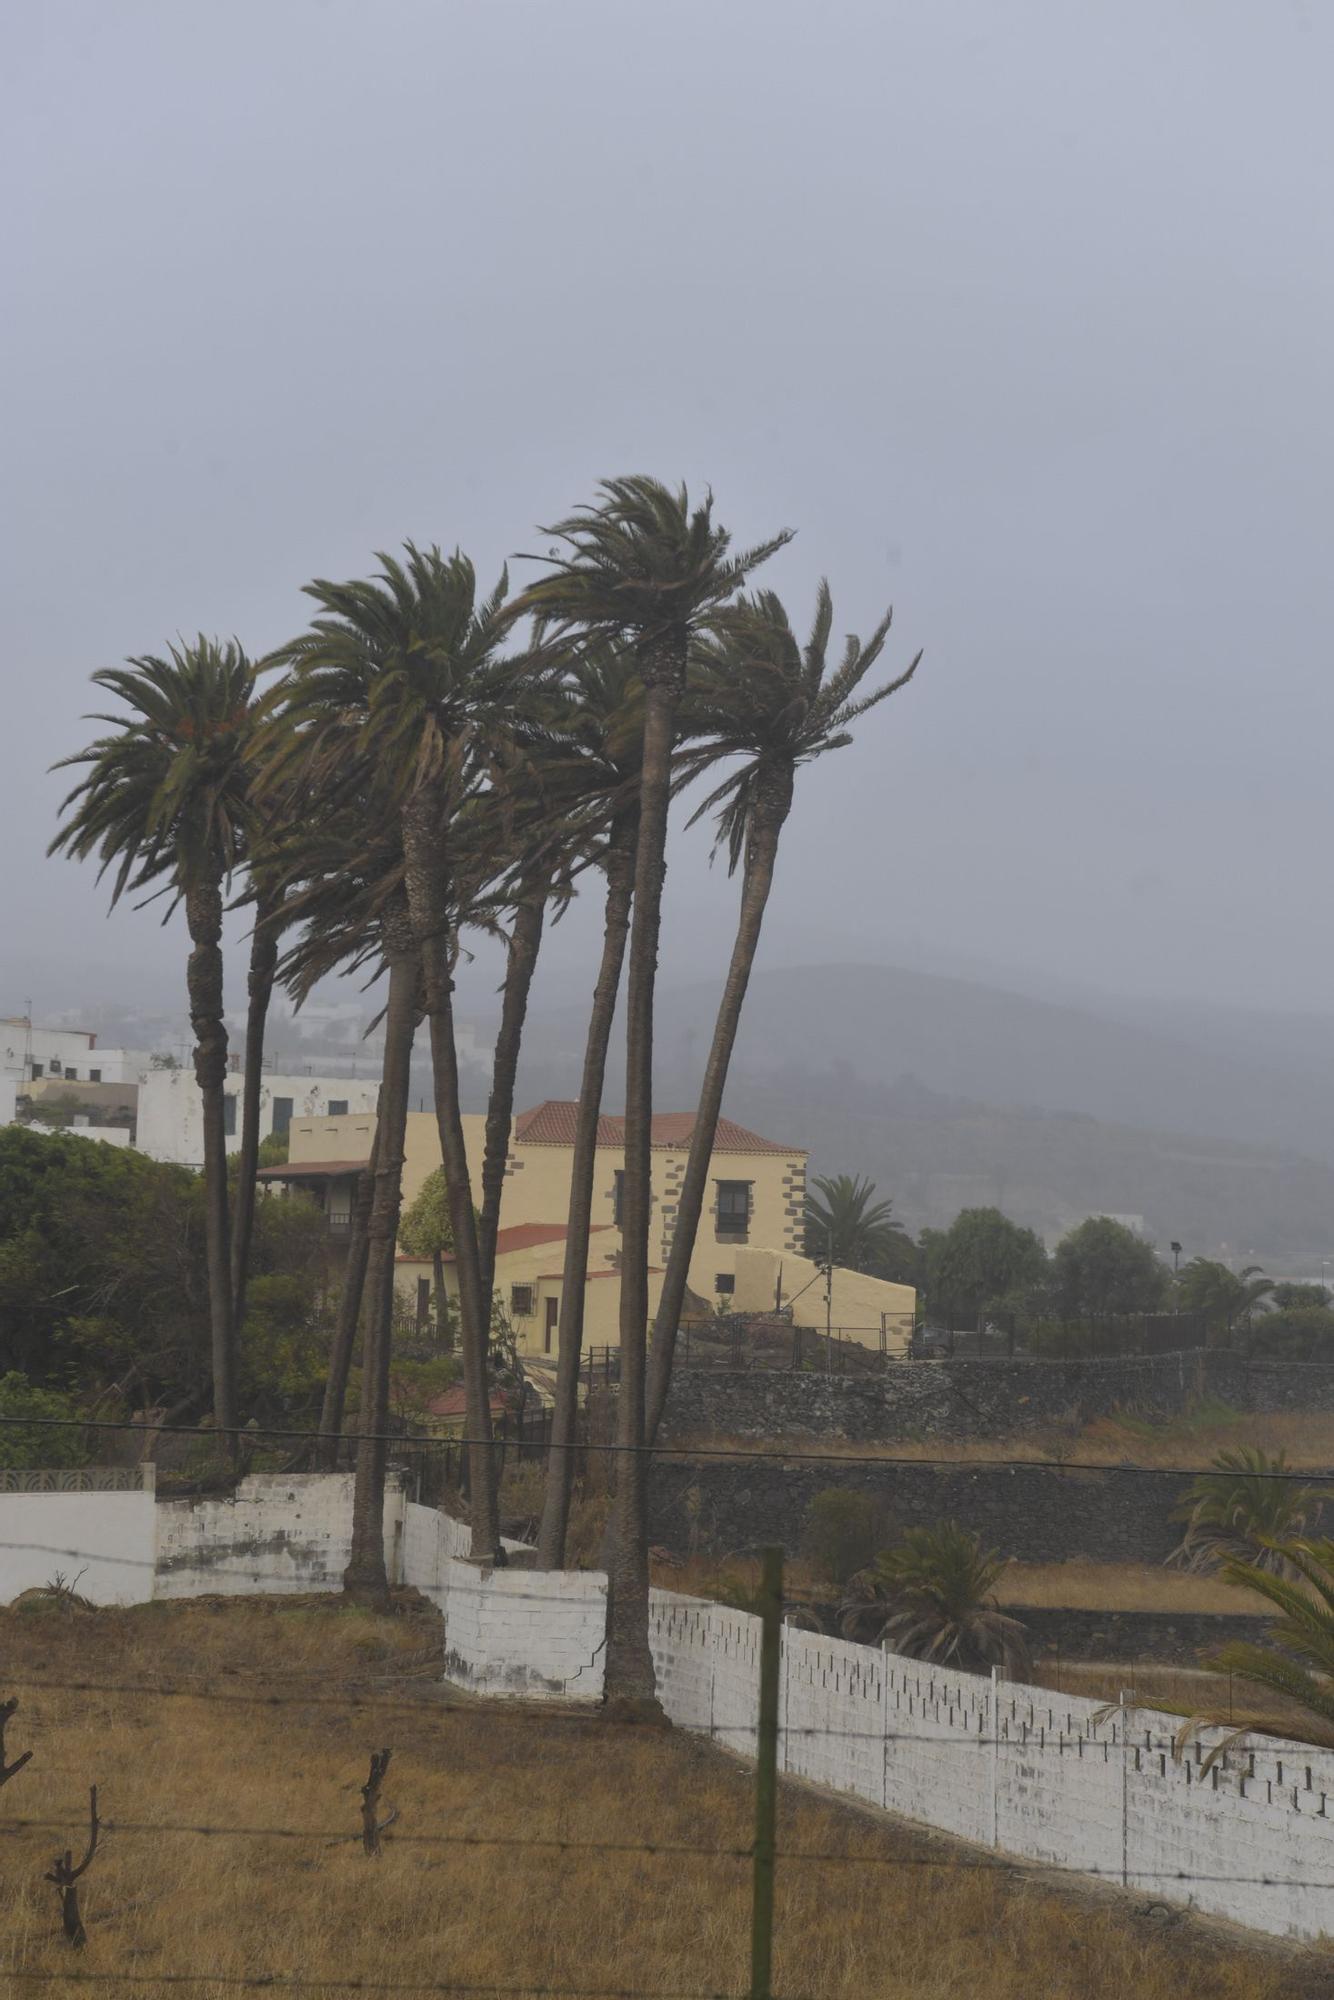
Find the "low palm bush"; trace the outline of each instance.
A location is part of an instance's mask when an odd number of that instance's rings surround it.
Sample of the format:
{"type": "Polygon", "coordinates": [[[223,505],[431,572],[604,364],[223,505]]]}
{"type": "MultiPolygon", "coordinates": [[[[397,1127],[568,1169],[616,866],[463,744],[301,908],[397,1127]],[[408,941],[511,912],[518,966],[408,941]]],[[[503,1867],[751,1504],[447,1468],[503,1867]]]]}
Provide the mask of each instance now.
{"type": "Polygon", "coordinates": [[[1286,1547],[1313,1527],[1329,1491],[1296,1480],[1283,1451],[1272,1457],[1259,1448],[1242,1447],[1220,1452],[1211,1463],[1215,1469],[1196,1478],[1173,1517],[1186,1523],[1182,1541],[1168,1560],[1194,1572],[1216,1571],[1230,1564],[1281,1575],[1293,1573],[1286,1547]]]}
{"type": "Polygon", "coordinates": [[[1000,1610],[992,1590],[1007,1560],[982,1548],[979,1537],[952,1520],[936,1526],[906,1530],[899,1544],[878,1556],[874,1564],[854,1578],[838,1622],[845,1637],[876,1640],[894,1652],[967,1671],[985,1671],[998,1664],[1012,1677],[1029,1671],[1030,1656],[1022,1623],[1000,1610]]]}
{"type": "Polygon", "coordinates": [[[1282,1555],[1282,1570],[1261,1569],[1249,1560],[1233,1560],[1222,1569],[1227,1581],[1266,1598],[1278,1615],[1268,1628],[1265,1645],[1233,1641],[1205,1663],[1214,1671],[1238,1676],[1297,1705],[1309,1719],[1311,1740],[1334,1743],[1334,1541],[1297,1538],[1272,1551],[1282,1555]]]}

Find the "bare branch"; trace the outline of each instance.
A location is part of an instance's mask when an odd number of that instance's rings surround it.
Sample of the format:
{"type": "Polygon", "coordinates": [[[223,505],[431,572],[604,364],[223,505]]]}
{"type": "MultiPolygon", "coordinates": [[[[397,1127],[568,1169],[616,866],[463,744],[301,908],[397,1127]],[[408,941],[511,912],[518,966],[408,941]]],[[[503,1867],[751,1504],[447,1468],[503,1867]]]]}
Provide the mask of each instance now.
{"type": "Polygon", "coordinates": [[[12,1697],[7,1701],[0,1704],[0,1788],[14,1777],[32,1757],[33,1751],[23,1752],[12,1765],[5,1762],[5,1728],[19,1706],[17,1697],[12,1697]]]}
{"type": "Polygon", "coordinates": [[[97,1810],[97,1786],[90,1789],[90,1829],[87,1847],[81,1863],[74,1865],[72,1850],[67,1849],[55,1856],[50,1870],[44,1879],[56,1886],[60,1901],[63,1930],[67,1940],[75,1949],[86,1943],[86,1933],[79,1908],[77,1884],[90,1865],[97,1850],[100,1823],[97,1810]]]}

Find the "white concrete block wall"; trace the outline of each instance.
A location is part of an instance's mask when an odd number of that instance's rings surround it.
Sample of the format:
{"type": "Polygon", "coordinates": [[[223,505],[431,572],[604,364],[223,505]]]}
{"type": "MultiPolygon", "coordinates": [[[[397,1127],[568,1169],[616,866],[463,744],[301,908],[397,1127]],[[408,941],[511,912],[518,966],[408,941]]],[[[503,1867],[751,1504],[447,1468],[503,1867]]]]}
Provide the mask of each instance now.
{"type": "MultiPolygon", "coordinates": [[[[248,1594],[261,1591],[310,1592],[339,1589],[351,1551],[353,1474],[264,1474],[242,1480],[233,1499],[167,1501],[158,1505],[156,1577],[146,1595],[168,1598],[206,1594],[248,1594]]],[[[391,1579],[401,1578],[404,1504],[400,1490],[391,1486],[385,1498],[385,1559],[391,1579]]]]}
{"type": "Polygon", "coordinates": [[[154,1592],[156,1517],[152,1481],[141,1491],[25,1491],[0,1493],[0,1603],[9,1604],[24,1591],[51,1583],[58,1573],[82,1595],[97,1605],[130,1605],[146,1601],[154,1592]]]}
{"type": "Polygon", "coordinates": [[[439,1595],[445,1617],[445,1675],[448,1680],[481,1693],[521,1697],[598,1700],[602,1692],[606,1613],[606,1578],[596,1573],[547,1573],[510,1567],[488,1573],[470,1563],[446,1557],[443,1588],[439,1595]]]}
{"type": "MultiPolygon", "coordinates": [[[[1273,1739],[1256,1738],[1201,1777],[1201,1765],[1220,1732],[1208,1730],[1184,1762],[1171,1753],[1180,1718],[1137,1708],[1107,1713],[1107,1704],[959,1673],[786,1629],[780,1685],[780,1768],[1013,1856],[1091,1872],[1145,1895],[1180,1902],[1276,1934],[1310,1939],[1334,1934],[1334,1753],[1273,1739]]],[[[654,1592],[650,1631],[661,1700],[673,1722],[752,1755],[758,1700],[758,1621],[716,1605],[654,1592]]]]}

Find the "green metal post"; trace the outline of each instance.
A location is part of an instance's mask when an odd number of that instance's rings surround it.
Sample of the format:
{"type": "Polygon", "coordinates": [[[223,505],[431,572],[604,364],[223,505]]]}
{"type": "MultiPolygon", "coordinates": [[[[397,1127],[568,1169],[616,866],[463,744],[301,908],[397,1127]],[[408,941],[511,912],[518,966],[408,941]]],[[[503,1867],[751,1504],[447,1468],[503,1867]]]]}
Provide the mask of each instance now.
{"type": "Polygon", "coordinates": [[[752,1960],[750,2000],[771,2000],[771,1977],[777,1798],[777,1760],[783,1561],[782,1548],[766,1548],[762,1553],[761,1596],[761,1643],[753,1864],[752,1960]]]}

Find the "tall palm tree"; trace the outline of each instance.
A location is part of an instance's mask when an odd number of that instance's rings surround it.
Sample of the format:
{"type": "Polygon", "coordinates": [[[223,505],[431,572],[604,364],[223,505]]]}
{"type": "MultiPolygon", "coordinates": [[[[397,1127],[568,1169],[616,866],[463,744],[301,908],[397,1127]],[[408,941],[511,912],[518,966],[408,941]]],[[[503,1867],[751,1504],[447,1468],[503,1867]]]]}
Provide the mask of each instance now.
{"type": "Polygon", "coordinates": [[[284,890],[263,861],[264,834],[260,830],[252,844],[250,897],[254,912],[247,980],[247,1015],[243,1059],[240,1129],[231,1234],[232,1313],[237,1339],[241,1339],[244,1327],[259,1156],[264,1043],[281,942],[284,890]]]}
{"type": "Polygon", "coordinates": [[[705,622],[736,595],[749,572],[790,538],[787,534],[738,555],[730,554],[730,535],[713,520],[712,496],[692,512],[685,486],[674,492],[646,475],[604,481],[598,503],[542,531],[567,547],[564,555],[548,557],[554,571],[525,591],[515,608],[532,613],[558,631],[631,643],[644,692],[639,809],[626,1005],[627,1057],[620,1314],[621,1382],[618,1409],[619,1461],[608,1585],[608,1631],[605,1684],[612,1700],[654,1702],[655,1684],[648,1638],[648,1575],[644,1441],[650,1215],[653,1004],[677,713],[684,693],[690,644],[705,622]]]}
{"type": "Polygon", "coordinates": [[[569,710],[564,722],[573,772],[572,789],[582,798],[588,819],[582,834],[576,822],[570,833],[576,846],[582,841],[604,878],[603,941],[588,1024],[574,1133],[558,1331],[558,1356],[544,1499],[538,1535],[538,1564],[545,1571],[562,1568],[572,1491],[580,1366],[598,1133],[608,1053],[630,924],[638,819],[639,760],[643,729],[643,690],[629,649],[605,644],[584,649],[571,664],[567,686],[569,710]]]}
{"type": "Polygon", "coordinates": [[[718,806],[719,841],[726,846],[730,872],[744,866],[736,934],[704,1074],[654,1331],[646,1428],[651,1441],[661,1420],[730,1062],[772,883],[781,833],[790,812],[798,768],[851,742],[852,722],[912,680],[920,653],[899,676],[866,695],[857,692],[883,650],[893,614],[888,612],[865,644],[849,635],[840,664],[831,672],[827,654],[834,612],[828,585],[822,581],[809,639],[803,648],[777,595],[766,591],[718,614],[714,631],[699,647],[700,675],[690,706],[698,709],[705,742],[695,757],[684,760],[687,777],[721,756],[743,760],[696,810],[695,819],[718,806]]]}
{"type": "Polygon", "coordinates": [[[251,802],[248,754],[256,722],[255,669],[235,640],[223,643],[200,636],[193,644],[170,647],[165,656],[134,656],[124,668],[101,670],[92,679],[124,702],[126,712],[91,716],[111,731],[57,766],[86,765],[85,774],[61,804],[67,819],[47,851],[100,860],[99,877],[114,866],[111,900],[149,886],[183,905],[192,946],[187,971],[195,1072],[203,1103],[203,1163],[215,1422],[234,1443],[237,1417],[223,1086],[228,1066],[221,941],[224,892],[245,857],[251,802]]]}
{"type": "MultiPolygon", "coordinates": [[[[375,579],[339,584],[318,578],[305,588],[320,610],[309,631],[282,650],[296,684],[295,706],[319,753],[323,717],[334,717],[334,769],[343,758],[347,723],[354,720],[358,763],[374,768],[376,784],[392,803],[402,833],[406,900],[421,963],[424,1005],[430,1026],[435,1106],[454,1234],[472,1497],[472,1555],[492,1560],[500,1545],[487,1383],[488,1330],[475,1211],[462,1125],[453,1011],[453,944],[457,914],[452,837],[457,816],[474,785],[487,733],[507,712],[532,666],[499,659],[506,582],[479,602],[473,565],[458,552],[449,557],[408,544],[403,563],[381,553],[375,579]]],[[[392,1159],[381,1158],[380,1174],[392,1171],[392,1159]]]]}
{"type": "MultiPolygon", "coordinates": [[[[269,856],[273,877],[285,897],[284,915],[294,935],[275,970],[298,1010],[322,977],[369,969],[372,985],[406,952],[401,932],[405,907],[402,846],[395,814],[372,789],[354,790],[335,808],[312,786],[299,793],[300,802],[269,856]]],[[[384,1266],[383,1221],[401,1199],[401,1161],[397,1185],[389,1185],[390,1161],[381,1171],[381,1133],[386,1115],[386,1086],[382,1075],[374,1139],[355,1191],[319,1429],[318,1462],[328,1470],[335,1464],[351,1363],[364,1297],[372,1299],[366,1327],[367,1379],[374,1378],[382,1349],[387,1355],[392,1323],[392,1259],[384,1266]],[[371,1225],[377,1191],[380,1197],[377,1231],[382,1243],[374,1274],[370,1274],[371,1225]]],[[[367,1032],[385,1022],[384,1068],[390,1080],[389,1123],[407,1119],[408,1078],[416,1015],[409,1020],[399,993],[371,1022],[367,1032]],[[394,1047],[394,1036],[407,1037],[406,1047],[394,1047]]],[[[272,719],[260,733],[258,748],[268,773],[291,768],[293,757],[308,757],[314,746],[293,723],[289,688],[279,687],[269,698],[272,719]]],[[[329,769],[340,768],[332,724],[325,719],[322,744],[329,769]]],[[[359,1493],[362,1514],[383,1508],[381,1488],[359,1493]]],[[[378,1544],[367,1526],[358,1543],[373,1550],[378,1544]]],[[[355,732],[348,730],[344,756],[355,757],[355,732]]],[[[369,1476],[379,1461],[368,1459],[369,1476]]],[[[368,1587],[379,1589],[378,1574],[368,1587]]]]}

